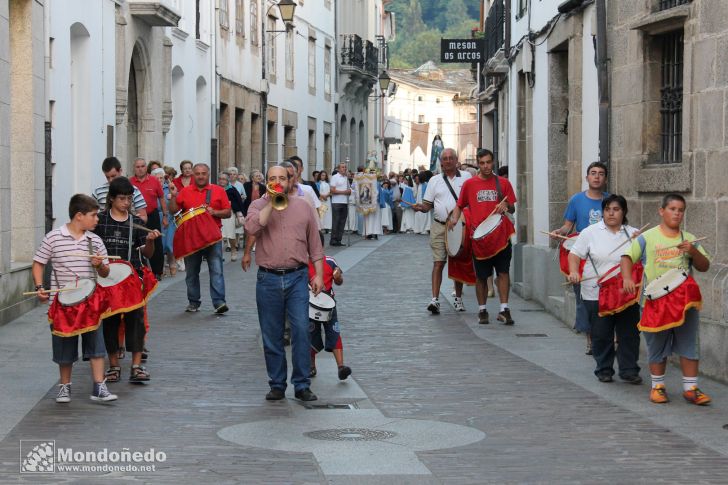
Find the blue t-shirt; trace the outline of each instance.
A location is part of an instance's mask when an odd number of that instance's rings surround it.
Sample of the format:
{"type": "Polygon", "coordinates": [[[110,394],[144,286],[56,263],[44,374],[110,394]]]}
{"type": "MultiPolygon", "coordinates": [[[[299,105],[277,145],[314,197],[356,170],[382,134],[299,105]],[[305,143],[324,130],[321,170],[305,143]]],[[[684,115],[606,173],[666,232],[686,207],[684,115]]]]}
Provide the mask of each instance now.
{"type": "MultiPolygon", "coordinates": [[[[580,232],[585,228],[602,220],[602,199],[596,200],[589,198],[585,192],[580,192],[571,197],[565,212],[564,219],[571,222],[575,222],[575,228],[576,232],[580,232]]],[[[610,195],[606,192],[604,192],[602,198],[610,195]]]]}

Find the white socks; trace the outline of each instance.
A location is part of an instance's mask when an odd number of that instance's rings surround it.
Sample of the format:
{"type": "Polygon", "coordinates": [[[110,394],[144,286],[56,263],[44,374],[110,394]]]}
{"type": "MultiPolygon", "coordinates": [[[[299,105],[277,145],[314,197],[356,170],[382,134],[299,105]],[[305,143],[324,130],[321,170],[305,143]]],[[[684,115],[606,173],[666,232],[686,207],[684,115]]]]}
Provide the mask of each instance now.
{"type": "Polygon", "coordinates": [[[502,312],[507,309],[509,308],[508,305],[508,303],[501,303],[500,306],[500,311],[502,312]]]}
{"type": "Polygon", "coordinates": [[[697,387],[697,383],[698,379],[697,377],[689,377],[683,376],[682,381],[683,379],[683,390],[686,391],[691,390],[692,387],[697,387]]]}
{"type": "Polygon", "coordinates": [[[487,309],[487,305],[479,305],[479,310],[482,311],[487,309]]]}
{"type": "Polygon", "coordinates": [[[652,386],[653,390],[657,385],[664,385],[664,380],[665,376],[664,374],[662,375],[651,375],[652,386]]]}

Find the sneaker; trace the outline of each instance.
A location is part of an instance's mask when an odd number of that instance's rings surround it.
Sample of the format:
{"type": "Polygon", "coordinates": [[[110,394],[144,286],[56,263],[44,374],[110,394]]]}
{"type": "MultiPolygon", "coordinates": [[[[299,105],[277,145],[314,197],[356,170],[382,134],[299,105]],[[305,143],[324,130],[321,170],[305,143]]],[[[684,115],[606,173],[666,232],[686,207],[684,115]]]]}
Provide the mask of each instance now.
{"type": "Polygon", "coordinates": [[[641,384],[644,380],[638,375],[628,375],[626,376],[620,376],[620,379],[625,382],[630,384],[637,385],[641,384]]]}
{"type": "Polygon", "coordinates": [[[237,251],[233,251],[231,257],[231,261],[233,262],[237,261],[238,257],[237,251]]]}
{"type": "Polygon", "coordinates": [[[457,311],[464,312],[465,310],[464,304],[461,297],[455,297],[454,300],[454,307],[455,311],[457,311]]]}
{"type": "Polygon", "coordinates": [[[682,392],[684,399],[690,403],[697,405],[706,405],[711,402],[711,398],[700,390],[697,386],[692,386],[690,390],[682,392]]]}
{"type": "Polygon", "coordinates": [[[478,314],[479,322],[477,323],[481,324],[486,325],[484,324],[489,324],[489,316],[487,310],[480,310],[478,314]]]}
{"type": "Polygon", "coordinates": [[[185,271],[185,264],[183,259],[181,260],[177,260],[177,263],[176,261],[178,271],[185,271]]]}
{"type": "Polygon", "coordinates": [[[199,306],[194,304],[189,304],[186,308],[185,312],[194,313],[199,311],[199,306]]]}
{"type": "Polygon", "coordinates": [[[117,400],[118,396],[109,392],[105,380],[100,383],[94,383],[94,389],[93,394],[89,397],[93,401],[100,401],[105,402],[117,400]]]}
{"type": "Polygon", "coordinates": [[[514,325],[514,321],[511,316],[510,311],[507,307],[506,309],[505,309],[499,313],[497,319],[505,325],[514,325]]]}
{"type": "Polygon", "coordinates": [[[669,398],[668,398],[664,384],[658,384],[656,387],[652,388],[650,394],[650,398],[651,402],[660,404],[669,402],[669,398]]]}
{"type": "Polygon", "coordinates": [[[597,376],[599,381],[600,382],[605,383],[609,383],[613,382],[613,378],[612,375],[608,374],[601,374],[597,376]]]}
{"type": "Polygon", "coordinates": [[[308,388],[306,388],[295,392],[295,398],[301,401],[307,402],[310,401],[314,401],[318,399],[316,395],[308,388]]]}
{"type": "Polygon", "coordinates": [[[350,376],[352,372],[350,367],[346,366],[341,366],[339,367],[338,368],[338,376],[339,380],[345,380],[350,376]]]}
{"type": "Polygon", "coordinates": [[[58,403],[67,403],[71,401],[71,384],[70,382],[67,384],[59,384],[59,390],[55,400],[58,403]]]}
{"type": "Polygon", "coordinates": [[[222,303],[222,304],[215,308],[215,313],[218,314],[222,314],[226,313],[229,309],[226,303],[222,303]]]}
{"type": "Polygon", "coordinates": [[[433,297],[427,308],[427,310],[431,312],[434,316],[440,313],[440,304],[438,299],[433,297]]]}
{"type": "Polygon", "coordinates": [[[493,298],[495,295],[494,289],[490,289],[487,294],[488,298],[493,298]]]}
{"type": "Polygon", "coordinates": [[[277,388],[271,388],[271,389],[266,395],[265,399],[269,401],[276,401],[281,400],[285,398],[285,394],[284,390],[277,388]]]}

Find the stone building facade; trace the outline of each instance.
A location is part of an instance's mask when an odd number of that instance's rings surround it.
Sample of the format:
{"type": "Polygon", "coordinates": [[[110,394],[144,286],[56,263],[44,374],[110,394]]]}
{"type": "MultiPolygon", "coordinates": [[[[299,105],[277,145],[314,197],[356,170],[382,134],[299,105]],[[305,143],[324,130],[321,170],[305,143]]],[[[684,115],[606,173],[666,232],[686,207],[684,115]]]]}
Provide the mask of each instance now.
{"type": "Polygon", "coordinates": [[[45,99],[44,0],[0,0],[0,168],[0,260],[0,323],[11,320],[34,306],[36,301],[22,296],[22,292],[33,288],[33,281],[31,273],[32,257],[44,234],[45,224],[44,210],[46,169],[45,138],[45,99]]]}

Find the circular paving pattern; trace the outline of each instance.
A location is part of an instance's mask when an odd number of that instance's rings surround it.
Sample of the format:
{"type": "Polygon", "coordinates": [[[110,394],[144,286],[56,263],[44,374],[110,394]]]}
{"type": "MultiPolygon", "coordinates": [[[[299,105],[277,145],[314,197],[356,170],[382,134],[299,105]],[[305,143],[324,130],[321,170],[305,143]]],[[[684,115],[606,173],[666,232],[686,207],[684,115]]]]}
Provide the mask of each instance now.
{"type": "Polygon", "coordinates": [[[334,429],[317,430],[303,433],[303,435],[309,438],[328,441],[373,441],[390,439],[398,435],[395,432],[362,428],[340,428],[334,429]]]}

